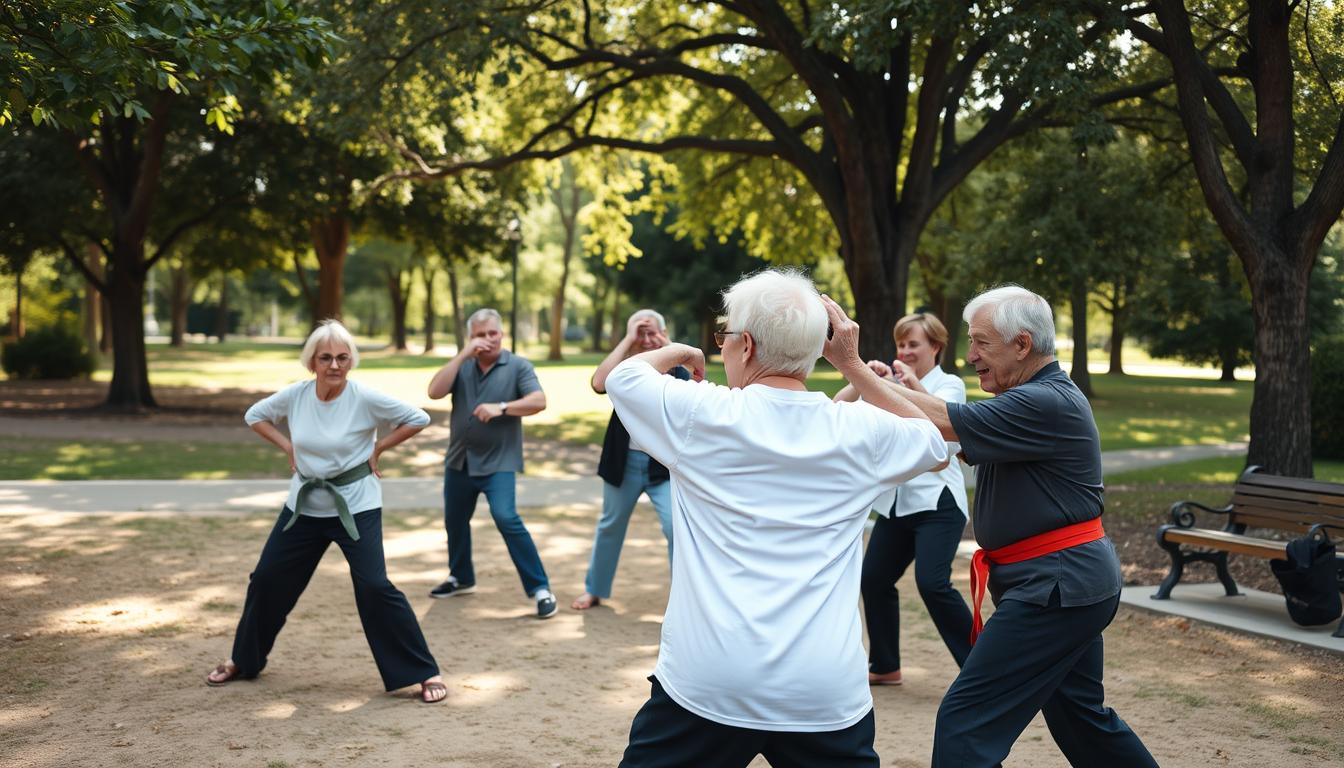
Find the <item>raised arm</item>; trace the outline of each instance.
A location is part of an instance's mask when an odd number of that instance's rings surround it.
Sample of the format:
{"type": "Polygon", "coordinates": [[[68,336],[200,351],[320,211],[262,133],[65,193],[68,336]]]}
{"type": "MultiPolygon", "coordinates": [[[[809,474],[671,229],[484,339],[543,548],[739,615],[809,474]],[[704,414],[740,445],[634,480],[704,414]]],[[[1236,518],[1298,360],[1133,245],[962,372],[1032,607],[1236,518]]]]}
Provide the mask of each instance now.
{"type": "MultiPolygon", "coordinates": [[[[600,394],[604,394],[606,390],[606,380],[611,371],[631,354],[635,348],[641,328],[649,328],[662,336],[662,332],[657,329],[656,319],[646,316],[636,318],[632,317],[628,322],[626,335],[599,364],[591,378],[590,383],[594,391],[600,394]]],[[[667,342],[666,337],[662,337],[664,346],[667,342]]]]}
{"type": "Polygon", "coordinates": [[[459,371],[464,362],[475,359],[480,352],[489,346],[488,342],[483,339],[470,339],[458,354],[435,373],[428,386],[428,396],[435,400],[441,399],[452,392],[459,371]]]}
{"type": "Polygon", "coordinates": [[[850,383],[866,402],[905,418],[927,419],[932,421],[946,440],[956,441],[956,434],[948,417],[947,404],[940,398],[902,388],[892,387],[863,362],[858,353],[858,325],[848,318],[834,301],[823,295],[822,300],[826,307],[833,331],[832,338],[827,341],[823,351],[824,356],[850,383]]]}

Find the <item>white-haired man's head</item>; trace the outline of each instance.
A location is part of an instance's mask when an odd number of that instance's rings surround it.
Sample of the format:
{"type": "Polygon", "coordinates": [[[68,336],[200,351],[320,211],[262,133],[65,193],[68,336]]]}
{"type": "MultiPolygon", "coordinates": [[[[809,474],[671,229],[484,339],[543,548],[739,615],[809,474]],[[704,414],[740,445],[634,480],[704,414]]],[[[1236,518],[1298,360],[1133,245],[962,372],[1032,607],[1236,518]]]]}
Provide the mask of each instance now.
{"type": "Polygon", "coordinates": [[[765,270],[742,279],[724,291],[723,298],[727,321],[723,351],[724,362],[730,385],[737,385],[734,379],[743,373],[742,353],[748,343],[743,334],[749,334],[755,362],[763,373],[804,378],[810,374],[826,342],[827,314],[814,283],[797,269],[782,268],[765,270]]]}
{"type": "Polygon", "coordinates": [[[652,309],[644,308],[631,313],[627,323],[632,325],[646,319],[653,322],[653,328],[645,327],[640,328],[636,340],[637,347],[641,350],[647,351],[661,348],[666,342],[665,332],[666,328],[666,321],[660,313],[652,309]]]}
{"type": "Polygon", "coordinates": [[[982,389],[993,394],[998,394],[1026,381],[1052,359],[1055,353],[1055,330],[1053,313],[1048,303],[1043,297],[1017,285],[1004,285],[984,292],[970,301],[965,308],[963,316],[969,327],[970,343],[966,360],[976,368],[982,389]]]}

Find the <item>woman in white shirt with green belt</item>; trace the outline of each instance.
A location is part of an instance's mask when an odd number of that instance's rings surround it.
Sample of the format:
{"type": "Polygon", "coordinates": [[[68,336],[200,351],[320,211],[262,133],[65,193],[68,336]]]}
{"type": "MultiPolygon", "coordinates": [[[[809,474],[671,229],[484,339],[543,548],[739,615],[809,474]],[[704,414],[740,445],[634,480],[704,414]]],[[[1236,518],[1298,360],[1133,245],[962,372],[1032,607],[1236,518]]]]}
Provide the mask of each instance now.
{"type": "Polygon", "coordinates": [[[381,527],[382,499],[377,462],[383,452],[421,431],[430,421],[425,411],[347,379],[350,370],[358,365],[358,351],[349,332],[336,320],[327,320],[310,334],[299,360],[315,377],[285,388],[253,405],[244,417],[253,430],[286,453],[293,473],[287,502],[265,544],[249,585],[231,657],[206,675],[209,686],[259,676],[279,632],[331,542],[339,545],[349,564],[362,626],[387,691],[420,683],[420,699],[427,703],[442,701],[448,692],[407,599],[387,578],[381,527]],[[291,437],[286,437],[276,425],[287,420],[291,437]],[[376,438],[380,425],[391,430],[380,440],[376,438]]]}
{"type": "MultiPolygon", "coordinates": [[[[951,568],[967,519],[968,504],[961,465],[955,458],[943,469],[910,479],[897,489],[894,506],[890,494],[879,501],[879,517],[871,534],[863,562],[861,589],[869,639],[869,682],[873,685],[899,685],[901,681],[899,594],[895,585],[913,561],[917,588],[939,634],[960,668],[969,654],[972,617],[963,597],[951,583],[951,568]]],[[[877,374],[909,389],[934,395],[948,402],[966,403],[966,387],[961,379],[940,369],[939,363],[949,337],[945,326],[931,313],[915,313],[902,317],[893,328],[898,354],[890,367],[876,360],[869,364],[877,374]]],[[[837,393],[835,400],[854,400],[858,396],[851,385],[837,393]]]]}

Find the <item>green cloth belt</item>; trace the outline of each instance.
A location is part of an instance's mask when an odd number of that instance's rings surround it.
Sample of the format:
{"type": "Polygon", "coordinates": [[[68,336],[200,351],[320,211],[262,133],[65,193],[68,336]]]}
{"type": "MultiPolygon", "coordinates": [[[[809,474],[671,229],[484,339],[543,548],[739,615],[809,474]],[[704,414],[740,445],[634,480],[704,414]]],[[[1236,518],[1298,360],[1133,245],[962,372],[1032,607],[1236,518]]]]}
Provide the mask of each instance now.
{"type": "Polygon", "coordinates": [[[364,462],[329,479],[317,478],[307,479],[297,493],[293,514],[282,530],[287,532],[298,519],[305,499],[314,489],[321,488],[330,491],[335,500],[340,521],[350,537],[357,541],[360,537],[346,501],[336,488],[354,483],[372,474],[373,470],[367,462],[364,462]]]}

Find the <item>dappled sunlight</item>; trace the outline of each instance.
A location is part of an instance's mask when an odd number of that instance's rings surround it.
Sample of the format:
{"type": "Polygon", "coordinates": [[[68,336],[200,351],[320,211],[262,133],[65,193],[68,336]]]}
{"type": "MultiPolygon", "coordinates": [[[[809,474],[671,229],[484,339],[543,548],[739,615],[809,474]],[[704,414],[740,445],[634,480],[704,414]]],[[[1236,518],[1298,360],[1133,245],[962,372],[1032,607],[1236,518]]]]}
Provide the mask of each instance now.
{"type": "Polygon", "coordinates": [[[91,630],[116,634],[142,633],[151,630],[160,630],[195,618],[195,608],[177,599],[166,600],[145,596],[123,596],[118,598],[87,603],[49,613],[43,623],[37,626],[41,631],[53,633],[79,633],[91,630]]]}
{"type": "MultiPolygon", "coordinates": [[[[33,724],[50,716],[51,712],[47,706],[30,706],[18,705],[7,702],[5,706],[0,708],[0,730],[16,729],[20,727],[33,724]]],[[[0,744],[5,743],[0,738],[0,744]]]]}
{"type": "Polygon", "coordinates": [[[456,705],[480,706],[490,704],[505,696],[529,691],[531,687],[521,675],[500,672],[484,674],[470,674],[454,678],[451,682],[455,690],[450,694],[456,705]]]}
{"type": "Polygon", "coordinates": [[[323,708],[330,712],[343,714],[353,712],[359,708],[368,704],[372,700],[368,697],[363,697],[359,698],[349,698],[336,701],[323,705],[323,708]]]}
{"type": "Polygon", "coordinates": [[[277,701],[266,704],[255,710],[251,714],[255,719],[266,720],[286,720],[291,718],[299,708],[296,705],[290,702],[277,701]]]}

